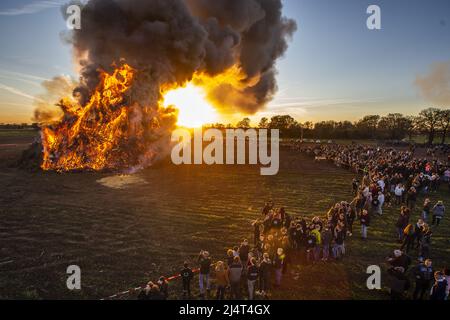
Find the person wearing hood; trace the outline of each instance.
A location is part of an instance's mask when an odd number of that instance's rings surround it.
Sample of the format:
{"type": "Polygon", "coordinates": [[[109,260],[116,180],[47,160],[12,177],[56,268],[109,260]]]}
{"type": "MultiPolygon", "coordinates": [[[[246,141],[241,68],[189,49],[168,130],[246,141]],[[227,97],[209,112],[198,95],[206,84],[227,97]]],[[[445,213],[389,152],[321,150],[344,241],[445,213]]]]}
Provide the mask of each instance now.
{"type": "Polygon", "coordinates": [[[436,205],[434,206],[432,210],[433,214],[433,219],[432,223],[433,227],[434,225],[439,226],[440,223],[444,216],[445,212],[445,207],[443,203],[443,201],[438,201],[436,205]]]}

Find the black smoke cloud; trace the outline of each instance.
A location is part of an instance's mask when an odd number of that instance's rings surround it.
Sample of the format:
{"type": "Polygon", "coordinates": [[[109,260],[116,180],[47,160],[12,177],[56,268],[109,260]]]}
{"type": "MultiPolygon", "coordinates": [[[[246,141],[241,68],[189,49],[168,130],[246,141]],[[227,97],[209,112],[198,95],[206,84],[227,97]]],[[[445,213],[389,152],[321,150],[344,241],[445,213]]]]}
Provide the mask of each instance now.
{"type": "Polygon", "coordinates": [[[91,0],[83,6],[81,18],[81,29],[72,31],[69,38],[81,70],[80,84],[76,92],[87,99],[98,83],[99,70],[111,71],[114,66],[124,61],[139,71],[139,78],[136,83],[134,95],[140,99],[143,104],[154,104],[159,99],[160,87],[163,83],[175,83],[182,84],[192,79],[195,72],[201,72],[213,76],[223,72],[232,66],[239,66],[245,75],[238,87],[227,85],[215,87],[209,94],[210,99],[220,102],[223,111],[253,113],[263,107],[273,96],[277,88],[275,62],[286,52],[288,39],[296,31],[296,22],[282,17],[282,0],[91,0]]]}

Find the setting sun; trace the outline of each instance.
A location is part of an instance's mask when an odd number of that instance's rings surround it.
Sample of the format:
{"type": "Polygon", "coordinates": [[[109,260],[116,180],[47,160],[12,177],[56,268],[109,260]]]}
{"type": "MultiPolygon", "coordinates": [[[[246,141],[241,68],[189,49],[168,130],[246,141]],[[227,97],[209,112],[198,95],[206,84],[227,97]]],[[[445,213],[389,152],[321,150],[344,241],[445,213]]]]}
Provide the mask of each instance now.
{"type": "Polygon", "coordinates": [[[178,125],[181,126],[190,128],[201,127],[202,125],[214,123],[219,119],[216,111],[212,105],[206,100],[206,94],[202,88],[194,85],[195,84],[189,84],[184,87],[178,88],[167,92],[164,97],[164,107],[174,106],[179,110],[178,125]]]}

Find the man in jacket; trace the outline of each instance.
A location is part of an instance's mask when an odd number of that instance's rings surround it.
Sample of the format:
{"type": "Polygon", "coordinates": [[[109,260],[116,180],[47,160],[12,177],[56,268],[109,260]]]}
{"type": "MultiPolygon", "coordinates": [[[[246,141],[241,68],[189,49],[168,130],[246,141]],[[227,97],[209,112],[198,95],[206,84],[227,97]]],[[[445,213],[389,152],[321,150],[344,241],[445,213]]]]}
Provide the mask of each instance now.
{"type": "Polygon", "coordinates": [[[428,258],[424,263],[420,263],[413,271],[413,275],[415,276],[416,282],[415,290],[413,294],[413,299],[416,300],[418,299],[423,300],[425,293],[429,290],[431,283],[434,278],[434,272],[432,266],[432,261],[428,258]]]}

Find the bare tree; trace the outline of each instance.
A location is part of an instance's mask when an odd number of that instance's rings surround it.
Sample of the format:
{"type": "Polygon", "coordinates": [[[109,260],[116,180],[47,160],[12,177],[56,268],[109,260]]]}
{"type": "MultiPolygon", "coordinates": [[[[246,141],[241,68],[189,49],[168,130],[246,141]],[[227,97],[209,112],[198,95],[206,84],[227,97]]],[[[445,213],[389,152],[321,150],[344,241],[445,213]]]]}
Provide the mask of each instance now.
{"type": "Polygon", "coordinates": [[[427,108],[429,109],[422,110],[419,114],[417,120],[418,128],[424,133],[428,136],[428,145],[432,145],[434,141],[436,133],[439,131],[439,123],[441,115],[440,116],[441,110],[436,108],[427,108]]]}
{"type": "Polygon", "coordinates": [[[445,109],[447,110],[442,110],[440,111],[439,126],[441,129],[442,137],[441,144],[445,144],[446,139],[448,132],[450,128],[450,109],[445,109]]]}

